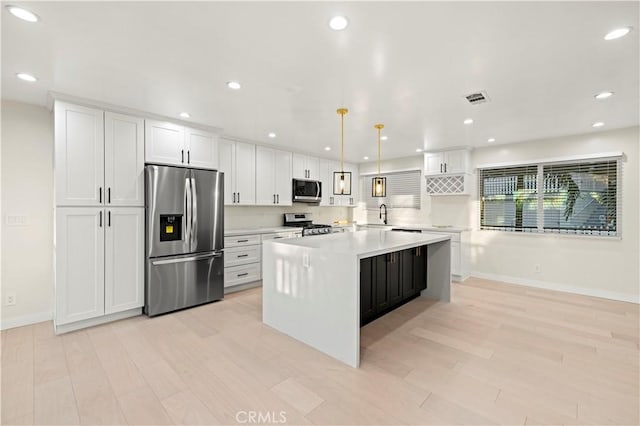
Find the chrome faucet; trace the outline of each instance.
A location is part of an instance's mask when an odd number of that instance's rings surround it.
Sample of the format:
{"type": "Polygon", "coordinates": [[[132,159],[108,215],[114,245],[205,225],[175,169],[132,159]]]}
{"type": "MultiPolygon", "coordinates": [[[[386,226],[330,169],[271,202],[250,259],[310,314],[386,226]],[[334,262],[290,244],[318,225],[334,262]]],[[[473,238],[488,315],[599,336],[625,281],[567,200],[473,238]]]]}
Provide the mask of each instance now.
{"type": "Polygon", "coordinates": [[[383,222],[386,226],[387,222],[387,207],[384,203],[379,206],[380,213],[379,214],[379,218],[384,221],[383,222]],[[384,208],[384,213],[383,210],[383,206],[384,208]]]}

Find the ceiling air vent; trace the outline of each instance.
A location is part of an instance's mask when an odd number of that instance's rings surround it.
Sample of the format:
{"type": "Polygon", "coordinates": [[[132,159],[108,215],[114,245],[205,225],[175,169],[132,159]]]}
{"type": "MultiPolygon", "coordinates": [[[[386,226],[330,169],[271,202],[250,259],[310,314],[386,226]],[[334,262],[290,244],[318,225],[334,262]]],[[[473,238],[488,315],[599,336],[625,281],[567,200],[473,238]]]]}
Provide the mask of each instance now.
{"type": "Polygon", "coordinates": [[[472,105],[480,104],[488,101],[489,99],[488,95],[484,91],[480,91],[480,92],[473,93],[465,96],[465,99],[472,105]]]}

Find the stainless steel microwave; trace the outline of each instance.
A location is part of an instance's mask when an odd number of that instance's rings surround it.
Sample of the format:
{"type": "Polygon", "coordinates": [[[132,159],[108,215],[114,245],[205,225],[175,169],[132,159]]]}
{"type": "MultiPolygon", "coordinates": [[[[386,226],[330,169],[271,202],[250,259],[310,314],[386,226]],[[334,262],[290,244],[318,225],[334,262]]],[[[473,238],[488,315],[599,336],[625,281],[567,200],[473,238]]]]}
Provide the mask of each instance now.
{"type": "Polygon", "coordinates": [[[293,179],[292,190],[292,202],[299,202],[316,204],[321,202],[322,195],[322,185],[321,181],[297,179],[293,179]]]}

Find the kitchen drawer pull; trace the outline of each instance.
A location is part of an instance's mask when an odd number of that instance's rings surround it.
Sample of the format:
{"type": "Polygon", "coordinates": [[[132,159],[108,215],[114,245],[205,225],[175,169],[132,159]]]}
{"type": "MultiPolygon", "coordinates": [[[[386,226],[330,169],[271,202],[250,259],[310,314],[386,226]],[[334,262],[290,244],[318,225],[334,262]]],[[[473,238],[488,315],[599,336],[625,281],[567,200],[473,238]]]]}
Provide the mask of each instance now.
{"type": "Polygon", "coordinates": [[[249,273],[240,273],[242,274],[237,274],[237,277],[240,277],[249,275],[249,273]]]}
{"type": "Polygon", "coordinates": [[[273,237],[273,239],[281,239],[286,237],[280,236],[275,236],[277,237],[273,237]]]}
{"type": "Polygon", "coordinates": [[[241,240],[237,240],[238,243],[249,242],[249,241],[248,239],[245,239],[241,240]]]}
{"type": "Polygon", "coordinates": [[[238,258],[248,257],[250,255],[246,254],[241,254],[243,255],[237,255],[237,259],[238,258]]]}

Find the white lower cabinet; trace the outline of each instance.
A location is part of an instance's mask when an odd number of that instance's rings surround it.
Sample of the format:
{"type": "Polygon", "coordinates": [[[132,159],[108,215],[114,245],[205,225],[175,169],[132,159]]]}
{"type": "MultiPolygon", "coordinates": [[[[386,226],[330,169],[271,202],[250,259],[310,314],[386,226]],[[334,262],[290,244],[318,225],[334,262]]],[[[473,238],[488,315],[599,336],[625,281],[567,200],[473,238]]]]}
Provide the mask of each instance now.
{"type": "Polygon", "coordinates": [[[55,323],[56,327],[69,325],[85,320],[90,320],[143,307],[144,302],[143,272],[144,246],[144,208],[130,207],[106,208],[84,207],[63,207],[56,209],[56,222],[55,323]]]}
{"type": "Polygon", "coordinates": [[[104,243],[105,239],[104,226],[104,209],[100,208],[69,207],[56,209],[56,264],[55,295],[56,299],[55,322],[57,326],[77,321],[93,318],[104,314],[104,243]]]}
{"type": "Polygon", "coordinates": [[[301,232],[298,228],[297,230],[258,234],[225,236],[224,286],[226,293],[235,291],[259,285],[258,281],[262,279],[262,242],[267,240],[289,238],[297,237],[301,236],[301,232]]]}
{"type": "Polygon", "coordinates": [[[105,230],[105,313],[110,314],[144,306],[144,269],[143,265],[144,251],[144,208],[113,208],[106,209],[107,219],[105,230]]]}

